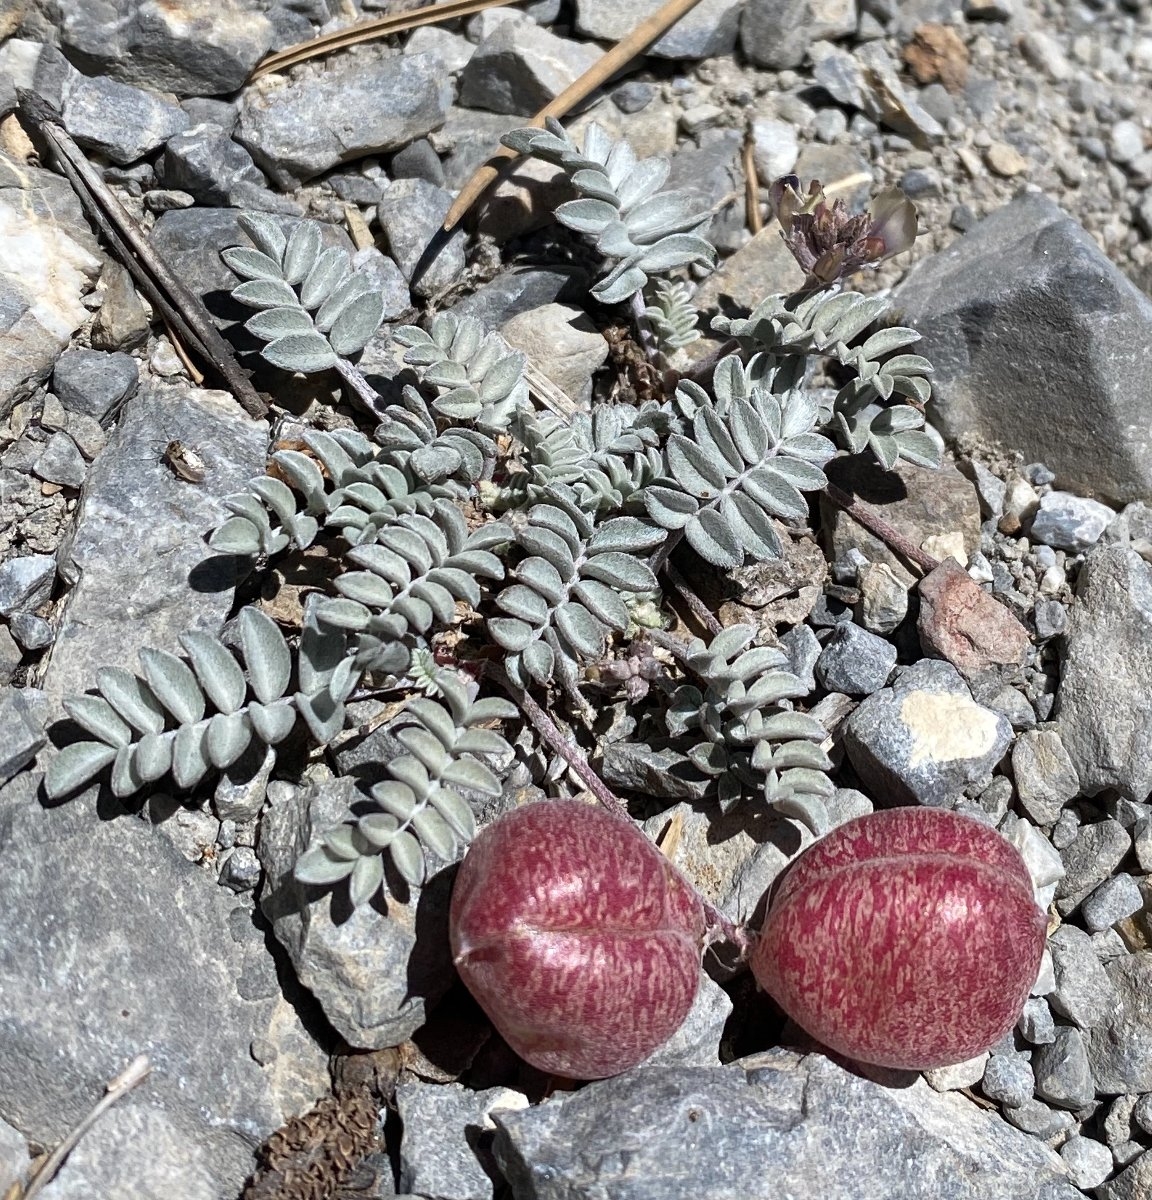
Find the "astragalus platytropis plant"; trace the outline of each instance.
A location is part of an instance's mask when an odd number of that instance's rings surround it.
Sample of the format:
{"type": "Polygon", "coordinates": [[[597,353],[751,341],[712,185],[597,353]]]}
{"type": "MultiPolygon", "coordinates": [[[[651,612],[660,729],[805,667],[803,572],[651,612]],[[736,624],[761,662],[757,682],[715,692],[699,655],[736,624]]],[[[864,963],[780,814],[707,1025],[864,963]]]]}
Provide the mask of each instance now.
{"type": "MultiPolygon", "coordinates": [[[[563,167],[577,195],[555,217],[591,240],[606,265],[591,294],[600,305],[627,305],[668,388],[644,403],[546,407],[525,382],[524,357],[476,321],[447,311],[389,332],[413,374],[396,402],[378,396],[353,361],[380,326],[382,304],[342,251],[323,248],[317,225],[249,213],[241,220],[252,244],[224,252],[239,280],[232,295],[255,311],[246,323],[276,367],[307,373],[336,370],[367,419],[361,428],[304,431],[297,445],[274,448],[265,474],[225,502],[232,515],[207,540],[215,551],[241,557],[257,573],[322,546],[335,569],[308,596],[300,629],[282,629],[258,607],[243,607],[219,637],[189,633],[182,655],[145,651],[138,674],[110,666],[65,707],[90,738],[64,747],[50,765],[45,788],[54,799],[73,792],[107,769],[114,794],[126,796],[164,780],[185,792],[236,763],[253,742],[273,749],[304,735],[322,749],[343,731],[348,700],[373,697],[393,704],[390,727],[404,752],[381,764],[362,806],[296,863],[300,881],[349,888],[353,905],[367,904],[384,885],[386,858],[413,885],[423,881],[430,862],[451,861],[474,836],[479,805],[499,793],[514,750],[499,729],[523,716],[565,727],[567,752],[593,756],[590,694],[627,679],[641,734],[688,756],[725,810],[738,803],[775,805],[821,832],[831,783],[823,727],[804,711],[807,691],[780,653],[740,625],[702,639],[671,634],[668,573],[722,572],[778,557],[789,529],[804,525],[833,455],[871,453],[882,464],[938,465],[941,441],[923,422],[930,364],[910,351],[915,332],[881,325],[887,302],[843,289],[842,275],[907,247],[915,230],[914,210],[898,193],[885,194],[876,213],[855,218],[788,178],[772,193],[786,239],[809,276],[800,293],[765,297],[748,316],[712,321],[726,348],[708,371],[677,378],[663,355],[694,343],[699,327],[688,279],[717,260],[705,233],[710,219],[683,193],[665,190],[668,162],[642,158],[592,124],[579,147],[555,121],[508,135],[507,144],[563,167]]],[[[552,761],[547,777],[563,793],[563,774],[552,761]]],[[[546,736],[538,745],[551,760],[557,743],[546,736]]]]}

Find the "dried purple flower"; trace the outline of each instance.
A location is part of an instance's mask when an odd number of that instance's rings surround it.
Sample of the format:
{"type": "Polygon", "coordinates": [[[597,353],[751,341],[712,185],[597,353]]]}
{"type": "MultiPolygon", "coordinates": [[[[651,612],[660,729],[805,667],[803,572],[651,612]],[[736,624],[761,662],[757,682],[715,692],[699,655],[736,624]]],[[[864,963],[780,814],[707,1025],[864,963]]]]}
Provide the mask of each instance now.
{"type": "Polygon", "coordinates": [[[916,206],[897,188],[890,188],[875,198],[871,211],[851,216],[841,199],[829,204],[819,181],[813,179],[803,194],[798,176],[791,175],[775,180],[769,192],[771,206],[781,226],[783,240],[813,283],[830,284],[863,267],[877,265],[880,261],[910,248],[917,234],[916,206]]]}

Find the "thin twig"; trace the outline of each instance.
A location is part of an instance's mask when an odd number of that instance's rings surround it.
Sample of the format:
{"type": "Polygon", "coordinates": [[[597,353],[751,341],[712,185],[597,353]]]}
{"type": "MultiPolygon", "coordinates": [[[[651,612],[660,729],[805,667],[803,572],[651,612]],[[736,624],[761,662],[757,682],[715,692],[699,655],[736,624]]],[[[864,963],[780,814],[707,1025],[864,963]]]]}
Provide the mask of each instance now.
{"type": "Polygon", "coordinates": [[[760,211],[760,203],[759,182],[754,160],[754,140],[750,126],[745,135],[742,157],[742,163],[745,180],[745,199],[746,219],[749,230],[754,235],[762,231],[763,223],[760,211]]]}
{"type": "Polygon", "coordinates": [[[135,223],[90,164],[63,126],[59,112],[33,92],[18,90],[21,115],[47,142],[56,166],[66,176],[116,258],[123,263],[152,304],[188,348],[213,367],[248,414],[258,419],[267,415],[268,405],[234,357],[231,347],[215,327],[201,301],[182,282],[143,237],[135,223]]]}
{"type": "Polygon", "coordinates": [[[670,562],[665,562],[663,570],[666,577],[685,602],[692,613],[712,635],[722,632],[723,627],[720,622],[691,587],[676,567],[670,562]]]}
{"type": "Polygon", "coordinates": [[[119,1074],[107,1083],[105,1094],[67,1136],[39,1165],[23,1193],[23,1200],[30,1200],[53,1179],[63,1162],[79,1141],[105,1111],[141,1083],[151,1071],[151,1065],[146,1055],[139,1055],[119,1074]]]}
{"type": "Polygon", "coordinates": [[[606,809],[630,820],[626,806],[595,773],[580,750],[562,732],[547,713],[526,690],[514,684],[502,667],[490,666],[489,673],[511,696],[528,718],[545,742],[566,761],[575,774],[585,786],[606,809]]]}
{"type": "Polygon", "coordinates": [[[337,358],[336,370],[348,386],[353,398],[362,408],[379,421],[387,421],[384,401],[372,387],[358,367],[342,358],[337,358]]]}
{"type": "Polygon", "coordinates": [[[829,481],[824,490],[829,499],[855,520],[883,541],[894,551],[926,572],[930,572],[940,565],[940,561],[917,546],[881,517],[874,509],[849,495],[829,481]]]}
{"type": "MultiPolygon", "coordinates": [[[[529,121],[527,125],[541,127],[547,117],[562,117],[645,49],[698,4],[701,0],[669,0],[659,10],[636,26],[630,34],[608,51],[591,67],[529,121]]],[[[497,177],[502,167],[518,155],[505,147],[498,150],[488,162],[478,169],[458,195],[444,221],[443,230],[450,231],[455,227],[472,205],[497,177]]]]}
{"type": "Polygon", "coordinates": [[[280,71],[321,55],[424,25],[438,23],[465,16],[493,7],[510,5],[516,0],[448,0],[418,10],[376,18],[293,45],[267,56],[252,72],[249,82],[275,71],[280,71]]]}

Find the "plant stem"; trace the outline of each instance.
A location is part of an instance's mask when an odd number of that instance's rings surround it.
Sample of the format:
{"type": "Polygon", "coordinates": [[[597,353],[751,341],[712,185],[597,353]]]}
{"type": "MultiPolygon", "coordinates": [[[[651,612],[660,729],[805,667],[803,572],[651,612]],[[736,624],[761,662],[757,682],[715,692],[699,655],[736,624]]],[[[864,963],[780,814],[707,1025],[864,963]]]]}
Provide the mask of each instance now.
{"type": "Polygon", "coordinates": [[[562,732],[549,715],[526,690],[513,683],[502,667],[489,664],[489,670],[492,676],[512,697],[550,748],[566,761],[575,774],[601,805],[617,815],[630,819],[625,805],[595,773],[578,747],[562,732]]]}
{"type": "Polygon", "coordinates": [[[387,421],[384,411],[384,402],[377,392],[373,389],[360,369],[343,358],[338,358],[336,368],[341,377],[348,386],[354,399],[362,408],[379,421],[387,421]]]}
{"type": "Polygon", "coordinates": [[[637,335],[637,339],[649,362],[659,369],[662,365],[662,356],[649,320],[646,314],[642,293],[637,290],[630,298],[629,302],[637,335]]]}
{"type": "Polygon", "coordinates": [[[829,481],[824,490],[829,499],[855,520],[883,541],[898,554],[918,566],[926,573],[931,571],[940,565],[940,561],[918,547],[886,521],[871,507],[854,498],[829,481]]]}
{"type": "Polygon", "coordinates": [[[720,633],[723,627],[715,615],[711,612],[673,564],[665,562],[663,570],[669,581],[685,602],[692,613],[712,635],[720,633]]]}

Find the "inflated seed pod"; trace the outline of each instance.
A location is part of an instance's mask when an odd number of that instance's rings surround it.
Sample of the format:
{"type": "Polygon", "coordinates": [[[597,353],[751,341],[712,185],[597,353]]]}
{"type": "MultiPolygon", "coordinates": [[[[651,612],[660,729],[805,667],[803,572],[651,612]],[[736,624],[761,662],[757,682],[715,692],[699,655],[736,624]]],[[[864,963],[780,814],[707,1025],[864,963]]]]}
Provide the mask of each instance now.
{"type": "Polygon", "coordinates": [[[646,1058],[675,1032],[693,1004],[699,980],[704,924],[700,900],[678,871],[630,821],[577,801],[543,801],[506,813],[481,832],[467,852],[456,878],[450,913],[452,953],[462,979],[510,1046],[524,1059],[545,1072],[572,1078],[593,1079],[618,1074],[646,1058]]]}
{"type": "Polygon", "coordinates": [[[1034,901],[1030,875],[1018,851],[994,829],[949,811],[929,808],[899,808],[866,815],[841,825],[798,857],[779,884],[750,962],[757,981],[798,1025],[830,1049],[864,1063],[921,1070],[958,1063],[984,1052],[1014,1025],[1036,979],[1045,942],[1046,917],[1034,901]]]}

